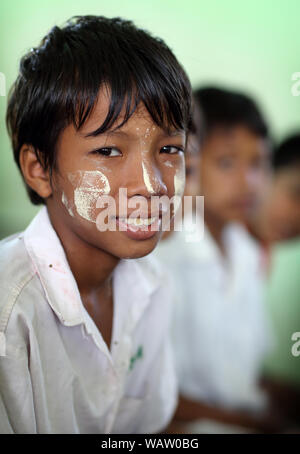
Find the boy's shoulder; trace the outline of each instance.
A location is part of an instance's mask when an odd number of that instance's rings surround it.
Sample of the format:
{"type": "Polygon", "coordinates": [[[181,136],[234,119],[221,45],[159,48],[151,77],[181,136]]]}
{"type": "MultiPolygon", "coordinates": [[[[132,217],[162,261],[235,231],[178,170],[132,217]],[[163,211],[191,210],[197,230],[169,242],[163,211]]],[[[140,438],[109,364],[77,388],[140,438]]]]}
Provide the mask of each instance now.
{"type": "Polygon", "coordinates": [[[14,338],[14,343],[19,342],[23,334],[16,331],[16,324],[18,319],[18,315],[22,314],[23,321],[32,315],[33,302],[36,296],[35,292],[40,290],[35,286],[31,286],[32,279],[36,279],[36,275],[27,252],[24,242],[23,231],[12,235],[0,241],[0,356],[6,356],[7,332],[9,324],[11,333],[9,345],[11,346],[11,339],[14,338]],[[26,294],[26,297],[20,298],[21,294],[26,294]]]}
{"type": "Polygon", "coordinates": [[[31,278],[34,276],[35,272],[33,268],[24,243],[24,232],[18,232],[0,241],[0,313],[7,302],[11,294],[17,295],[31,278]]]}
{"type": "Polygon", "coordinates": [[[18,232],[0,240],[0,280],[2,281],[6,277],[8,273],[13,276],[17,275],[24,270],[24,265],[26,264],[29,270],[29,259],[24,242],[24,232],[18,232]]]}

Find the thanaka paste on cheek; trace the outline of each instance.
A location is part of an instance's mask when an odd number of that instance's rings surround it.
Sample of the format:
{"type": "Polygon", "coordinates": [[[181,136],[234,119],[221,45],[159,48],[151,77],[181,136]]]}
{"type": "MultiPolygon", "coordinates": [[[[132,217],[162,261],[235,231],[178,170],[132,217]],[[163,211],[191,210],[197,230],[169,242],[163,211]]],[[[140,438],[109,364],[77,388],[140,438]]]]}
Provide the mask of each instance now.
{"type": "Polygon", "coordinates": [[[111,173],[112,171],[112,169],[108,168],[109,167],[103,165],[99,160],[90,156],[86,156],[82,158],[90,163],[92,162],[96,169],[100,169],[100,171],[105,171],[107,173],[111,173]]]}
{"type": "Polygon", "coordinates": [[[67,198],[64,192],[62,194],[62,202],[65,206],[70,215],[70,216],[74,217],[74,214],[67,198]]]}
{"type": "Polygon", "coordinates": [[[79,171],[75,173],[69,174],[69,179],[74,186],[76,185],[74,192],[74,202],[78,214],[85,219],[91,222],[96,222],[95,210],[97,201],[100,196],[109,194],[110,190],[109,182],[106,176],[98,170],[94,171],[79,171]]]}

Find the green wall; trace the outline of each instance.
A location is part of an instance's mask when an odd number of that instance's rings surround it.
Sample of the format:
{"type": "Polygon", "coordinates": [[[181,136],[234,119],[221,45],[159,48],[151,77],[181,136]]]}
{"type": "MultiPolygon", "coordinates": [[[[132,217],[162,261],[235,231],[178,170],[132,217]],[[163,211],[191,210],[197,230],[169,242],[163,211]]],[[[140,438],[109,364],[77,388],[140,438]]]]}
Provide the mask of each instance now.
{"type": "MultiPolygon", "coordinates": [[[[293,97],[291,93],[291,77],[294,72],[300,71],[300,31],[299,27],[300,5],[299,0],[187,0],[183,1],[173,0],[110,0],[106,2],[99,0],[0,0],[0,72],[4,74],[6,79],[6,93],[16,77],[20,57],[29,49],[38,44],[43,35],[55,24],[61,24],[72,15],[89,14],[97,14],[126,17],[164,39],[173,50],[186,69],[194,86],[203,83],[218,83],[246,90],[258,100],[271,125],[274,135],[278,138],[300,126],[300,97],[293,97]]],[[[0,237],[24,228],[38,208],[32,206],[27,198],[22,181],[14,164],[4,121],[7,96],[0,96],[0,149],[1,153],[0,176],[0,237]]]]}

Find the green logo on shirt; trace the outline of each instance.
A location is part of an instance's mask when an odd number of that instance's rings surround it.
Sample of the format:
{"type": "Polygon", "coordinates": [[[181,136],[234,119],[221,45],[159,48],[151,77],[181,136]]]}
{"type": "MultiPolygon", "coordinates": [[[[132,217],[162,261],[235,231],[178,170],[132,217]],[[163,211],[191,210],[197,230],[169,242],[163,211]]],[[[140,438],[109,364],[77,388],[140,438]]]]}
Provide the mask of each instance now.
{"type": "Polygon", "coordinates": [[[129,370],[131,371],[132,370],[137,359],[142,358],[143,356],[143,346],[139,346],[135,355],[132,356],[130,360],[129,370]]]}

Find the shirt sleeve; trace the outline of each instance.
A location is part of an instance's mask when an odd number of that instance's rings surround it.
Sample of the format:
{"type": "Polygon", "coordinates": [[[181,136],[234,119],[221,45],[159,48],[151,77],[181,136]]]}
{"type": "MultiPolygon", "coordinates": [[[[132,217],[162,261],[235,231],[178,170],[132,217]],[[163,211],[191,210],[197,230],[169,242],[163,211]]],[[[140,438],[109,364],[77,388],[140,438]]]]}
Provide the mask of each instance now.
{"type": "Polygon", "coordinates": [[[7,341],[6,351],[6,355],[0,357],[0,434],[32,434],[37,433],[36,429],[32,387],[28,364],[27,352],[22,349],[15,348],[7,341]]]}

